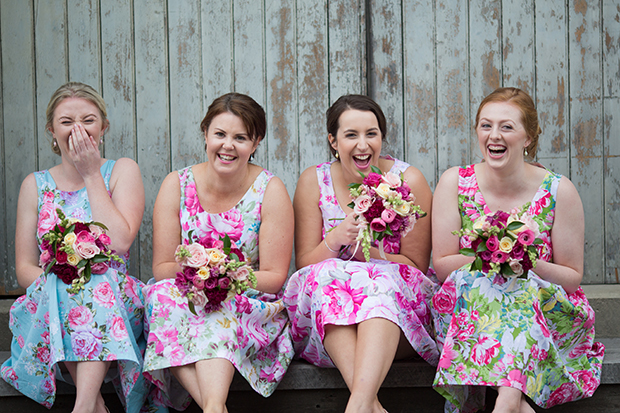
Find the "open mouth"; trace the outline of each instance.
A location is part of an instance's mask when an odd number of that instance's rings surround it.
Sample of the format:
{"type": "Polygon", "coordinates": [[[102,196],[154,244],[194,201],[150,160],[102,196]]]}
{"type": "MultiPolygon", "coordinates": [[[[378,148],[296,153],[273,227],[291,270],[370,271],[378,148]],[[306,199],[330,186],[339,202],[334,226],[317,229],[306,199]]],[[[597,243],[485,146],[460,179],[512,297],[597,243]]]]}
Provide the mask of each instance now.
{"type": "Polygon", "coordinates": [[[498,146],[492,145],[487,147],[489,152],[491,156],[497,157],[503,155],[506,151],[506,147],[502,146],[498,146]]]}
{"type": "Polygon", "coordinates": [[[236,159],[236,157],[231,155],[223,154],[218,154],[219,159],[225,162],[230,162],[236,159]]]}
{"type": "Polygon", "coordinates": [[[366,154],[362,155],[354,155],[353,158],[355,164],[360,168],[366,168],[369,164],[371,159],[371,155],[369,154],[366,154]]]}

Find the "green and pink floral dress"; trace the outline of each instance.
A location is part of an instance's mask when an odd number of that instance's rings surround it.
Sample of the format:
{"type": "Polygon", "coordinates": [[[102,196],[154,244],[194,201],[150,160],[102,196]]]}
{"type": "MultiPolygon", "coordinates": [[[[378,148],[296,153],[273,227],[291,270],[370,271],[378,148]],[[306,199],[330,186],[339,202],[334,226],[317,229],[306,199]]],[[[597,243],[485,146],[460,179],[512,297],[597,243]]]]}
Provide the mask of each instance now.
{"type": "MultiPolygon", "coordinates": [[[[150,407],[145,401],[149,392],[149,384],[142,376],[143,353],[146,343],[143,333],[143,319],[144,309],[142,291],[143,282],[125,274],[126,266],[114,262],[106,273],[92,276],[85,289],[74,295],[67,292],[68,286],[53,273],[39,276],[28,288],[25,295],[18,298],[11,308],[9,324],[13,335],[11,346],[11,356],[2,366],[1,372],[2,378],[22,393],[48,408],[52,407],[56,394],[56,378],[71,380],[61,375],[60,366],[64,361],[116,361],[116,368],[109,371],[107,378],[113,381],[127,412],[155,411],[156,407],[150,407]]],[[[75,191],[63,191],[58,189],[49,171],[35,172],[38,191],[38,214],[37,233],[33,234],[41,245],[43,235],[60,222],[56,211],[59,207],[69,217],[85,221],[92,221],[91,210],[86,188],[75,191]]],[[[116,161],[107,161],[100,169],[109,191],[109,180],[116,161]]],[[[128,262],[128,252],[123,258],[128,262]]]]}
{"type": "MultiPolygon", "coordinates": [[[[178,410],[183,410],[191,403],[191,398],[170,373],[169,368],[194,363],[201,360],[219,358],[228,359],[256,391],[266,397],[272,393],[282,378],[293,356],[289,322],[280,294],[270,294],[251,289],[229,301],[225,301],[219,310],[207,313],[201,305],[196,307],[197,316],[189,311],[187,299],[182,296],[172,279],[165,279],[145,286],[145,297],[147,305],[145,333],[148,337],[143,374],[159,388],[160,398],[165,404],[178,410]]],[[[208,213],[203,208],[198,198],[192,167],[179,171],[181,193],[179,218],[182,230],[182,240],[184,244],[202,239],[221,240],[227,234],[235,248],[239,248],[255,271],[259,268],[259,232],[261,224],[261,207],[266,188],[273,176],[270,172],[263,170],[236,206],[225,212],[217,214],[208,213]]]]}
{"type": "MultiPolygon", "coordinates": [[[[543,280],[531,270],[525,279],[506,279],[500,274],[490,277],[485,273],[469,270],[469,264],[451,273],[432,300],[438,343],[441,355],[434,383],[435,389],[447,398],[446,411],[474,412],[484,407],[486,386],[506,386],[519,389],[541,407],[546,408],[591,396],[599,385],[604,349],[602,344],[594,341],[594,312],[581,288],[568,295],[561,286],[543,280]]],[[[548,171],[529,207],[529,214],[540,217],[540,239],[544,242],[538,246],[540,259],[552,262],[553,254],[551,239],[557,190],[561,176],[548,171]]],[[[463,228],[471,228],[479,215],[491,213],[478,186],[474,165],[459,168],[458,198],[463,228]]],[[[460,247],[470,247],[467,237],[461,237],[460,247]]]]}

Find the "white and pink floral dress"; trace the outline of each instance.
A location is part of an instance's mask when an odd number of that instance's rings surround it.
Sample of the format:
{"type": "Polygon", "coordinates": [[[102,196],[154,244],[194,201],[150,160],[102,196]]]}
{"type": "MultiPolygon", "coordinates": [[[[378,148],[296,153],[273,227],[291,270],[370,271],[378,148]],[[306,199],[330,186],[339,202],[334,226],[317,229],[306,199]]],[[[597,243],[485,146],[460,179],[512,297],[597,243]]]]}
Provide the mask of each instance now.
{"type": "MultiPolygon", "coordinates": [[[[222,358],[229,360],[255,391],[266,397],[272,393],[282,378],[293,356],[289,322],[280,294],[268,294],[251,289],[229,301],[225,301],[221,309],[208,313],[200,306],[196,306],[197,316],[190,312],[187,299],[182,296],[174,283],[174,279],[166,279],[146,286],[145,293],[147,308],[145,333],[149,336],[145,358],[144,375],[159,387],[164,404],[181,411],[189,405],[191,398],[170,373],[169,368],[194,363],[200,360],[222,358]]],[[[239,202],[231,210],[217,214],[205,212],[198,199],[192,167],[179,171],[181,188],[180,211],[180,221],[182,229],[182,242],[188,244],[191,235],[193,241],[206,238],[221,240],[227,233],[233,245],[240,250],[255,270],[259,269],[259,233],[261,222],[261,205],[266,188],[273,175],[264,169],[239,202]]]]}
{"type": "MultiPolygon", "coordinates": [[[[594,312],[581,288],[568,295],[561,286],[542,280],[531,270],[526,278],[507,281],[500,273],[490,277],[480,271],[469,271],[469,264],[450,274],[432,301],[439,347],[442,351],[434,384],[436,390],[447,398],[446,411],[474,412],[484,407],[486,386],[506,386],[519,389],[540,406],[545,408],[591,396],[599,385],[604,349],[602,344],[594,341],[594,312]]],[[[539,253],[542,260],[553,261],[551,238],[557,190],[561,176],[548,172],[531,203],[528,213],[541,219],[539,253]]],[[[471,229],[478,216],[491,213],[478,186],[474,165],[459,168],[458,199],[463,228],[471,229]]],[[[472,246],[467,237],[460,237],[461,248],[472,246]]]]}
{"type": "MultiPolygon", "coordinates": [[[[430,309],[430,301],[438,285],[432,270],[426,275],[416,268],[408,265],[373,259],[369,263],[347,259],[346,252],[342,252],[340,258],[330,259],[300,269],[289,278],[284,297],[292,327],[292,332],[296,355],[317,366],[324,367],[335,367],[323,344],[325,325],[353,325],[372,318],[384,318],[398,325],[416,352],[432,365],[437,364],[439,354],[434,339],[430,309]]],[[[339,221],[332,218],[344,218],[346,215],[339,205],[334,192],[330,171],[331,163],[316,165],[320,192],[319,206],[323,217],[323,238],[328,230],[338,225],[339,221]]],[[[399,174],[410,165],[395,159],[391,172],[399,174]]],[[[398,253],[401,246],[397,243],[388,243],[385,247],[386,252],[398,253]]]]}
{"type": "MultiPolygon", "coordinates": [[[[146,343],[143,333],[143,319],[144,309],[142,293],[143,282],[125,274],[125,265],[114,262],[106,273],[92,276],[85,289],[74,295],[67,293],[68,286],[53,273],[39,276],[28,288],[25,294],[17,299],[10,310],[10,327],[12,331],[11,356],[2,366],[1,377],[26,396],[49,408],[53,405],[56,393],[56,377],[61,378],[59,362],[68,361],[117,361],[117,370],[111,370],[107,376],[113,381],[127,412],[155,411],[144,403],[150,385],[142,376],[142,356],[146,343]]],[[[41,245],[43,235],[60,222],[56,211],[59,207],[66,216],[85,221],[92,221],[91,210],[86,188],[76,191],[63,191],[58,189],[49,171],[35,172],[38,191],[38,220],[36,238],[41,245]]],[[[107,188],[115,161],[107,161],[100,169],[107,188]]],[[[123,258],[128,262],[128,252],[123,258]]]]}

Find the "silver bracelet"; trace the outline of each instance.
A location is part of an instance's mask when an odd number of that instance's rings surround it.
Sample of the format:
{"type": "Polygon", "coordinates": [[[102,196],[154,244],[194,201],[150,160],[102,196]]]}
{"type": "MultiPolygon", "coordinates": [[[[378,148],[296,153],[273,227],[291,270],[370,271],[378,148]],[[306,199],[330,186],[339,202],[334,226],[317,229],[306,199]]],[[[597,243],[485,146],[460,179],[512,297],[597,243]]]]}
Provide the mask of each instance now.
{"type": "Polygon", "coordinates": [[[326,238],[324,238],[323,241],[328,250],[332,252],[333,253],[338,253],[339,251],[331,249],[326,240],[326,238]]]}

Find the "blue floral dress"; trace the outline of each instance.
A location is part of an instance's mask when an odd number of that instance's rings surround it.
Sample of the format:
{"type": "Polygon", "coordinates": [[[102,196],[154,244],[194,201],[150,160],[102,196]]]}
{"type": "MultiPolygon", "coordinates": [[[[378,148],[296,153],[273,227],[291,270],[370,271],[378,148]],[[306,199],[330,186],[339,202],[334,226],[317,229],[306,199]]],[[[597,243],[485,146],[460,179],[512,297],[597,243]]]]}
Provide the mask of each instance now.
{"type": "MultiPolygon", "coordinates": [[[[74,295],[67,292],[68,286],[53,273],[40,276],[11,307],[9,324],[13,334],[11,346],[11,356],[1,367],[2,378],[26,396],[49,408],[53,405],[56,393],[56,378],[62,379],[59,363],[66,361],[117,361],[117,368],[109,370],[107,379],[112,380],[127,412],[153,411],[147,406],[142,407],[148,394],[149,384],[141,374],[145,341],[143,334],[143,319],[144,309],[141,282],[125,274],[126,266],[114,262],[106,273],[92,276],[85,289],[74,295]]],[[[60,207],[66,216],[85,221],[92,220],[86,188],[75,191],[63,191],[58,189],[49,171],[35,172],[38,191],[38,220],[36,237],[40,246],[43,236],[59,222],[56,209],[60,207]]],[[[109,181],[115,161],[107,161],[101,168],[101,174],[109,191],[109,181]]],[[[123,257],[127,263],[128,253],[123,257]]]]}
{"type": "MultiPolygon", "coordinates": [[[[339,258],[329,259],[300,269],[289,278],[284,297],[292,327],[292,332],[296,355],[319,367],[335,367],[323,344],[325,325],[353,325],[372,318],[384,318],[398,325],[416,352],[433,366],[437,364],[439,353],[435,342],[429,302],[439,285],[432,269],[428,275],[409,265],[374,259],[369,262],[350,260],[351,252],[343,248],[339,258]]],[[[319,204],[323,219],[323,236],[340,222],[332,218],[346,218],[336,198],[331,177],[331,163],[324,163],[316,166],[320,192],[319,204]]],[[[399,160],[395,160],[390,172],[400,174],[410,166],[399,160]]],[[[386,242],[385,251],[389,253],[400,253],[400,242],[386,242]]]]}
{"type": "MultiPolygon", "coordinates": [[[[500,273],[491,277],[480,271],[469,271],[469,264],[450,274],[432,300],[438,345],[442,351],[434,384],[436,390],[447,398],[446,411],[474,412],[484,407],[486,386],[505,386],[519,389],[540,406],[545,408],[591,396],[599,385],[604,349],[602,344],[594,341],[594,312],[581,288],[569,295],[562,287],[541,279],[531,269],[526,278],[506,280],[500,273]]],[[[528,213],[539,218],[541,244],[538,249],[541,260],[552,261],[553,255],[551,232],[554,220],[557,189],[562,176],[548,172],[529,207],[528,213]]],[[[463,228],[471,229],[475,221],[482,215],[491,213],[478,186],[474,165],[459,168],[458,200],[463,228]]],[[[460,248],[471,247],[471,242],[466,235],[460,238],[460,248]]]]}
{"type": "MultiPolygon", "coordinates": [[[[165,279],[144,287],[147,309],[145,330],[148,337],[144,371],[145,376],[159,387],[161,393],[157,398],[177,410],[183,410],[191,403],[191,398],[170,373],[169,368],[191,364],[201,360],[219,358],[228,359],[256,391],[266,397],[272,393],[286,372],[294,353],[290,335],[290,326],[281,295],[264,293],[251,289],[231,300],[224,301],[221,309],[206,313],[204,307],[196,306],[197,316],[190,312],[187,299],[181,295],[173,279],[165,279]]],[[[182,242],[205,240],[218,241],[228,235],[234,248],[239,248],[255,271],[259,268],[259,233],[261,222],[261,205],[266,188],[273,175],[264,169],[239,202],[228,211],[216,214],[207,213],[199,202],[192,167],[179,171],[181,193],[179,218],[182,230],[182,242]]]]}

